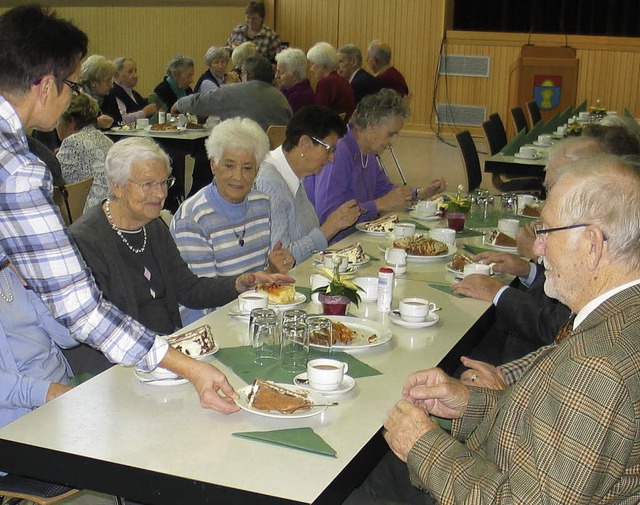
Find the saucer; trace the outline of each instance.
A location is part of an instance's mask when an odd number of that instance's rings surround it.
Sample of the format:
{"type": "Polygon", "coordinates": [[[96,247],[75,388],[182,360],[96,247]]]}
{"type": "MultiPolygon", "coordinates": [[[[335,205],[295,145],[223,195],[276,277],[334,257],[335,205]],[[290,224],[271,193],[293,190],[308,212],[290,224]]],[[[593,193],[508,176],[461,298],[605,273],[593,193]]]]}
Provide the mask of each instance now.
{"type": "Polygon", "coordinates": [[[541,158],[541,155],[537,154],[533,156],[525,156],[521,154],[519,152],[514,154],[515,158],[527,160],[536,160],[541,158]]]}
{"type": "Polygon", "coordinates": [[[532,141],[533,145],[538,146],[536,147],[548,148],[553,146],[553,142],[551,142],[547,144],[541,143],[537,141],[532,141]]]}
{"type": "Polygon", "coordinates": [[[433,312],[430,312],[426,319],[420,322],[410,322],[402,320],[398,310],[394,310],[389,313],[389,320],[393,323],[400,326],[407,328],[413,329],[417,329],[424,328],[435,325],[439,320],[439,315],[433,312]]]}
{"type": "Polygon", "coordinates": [[[318,392],[324,396],[334,396],[343,394],[353,389],[356,384],[356,380],[350,376],[345,374],[341,383],[337,389],[329,391],[317,390],[311,387],[308,383],[299,381],[307,381],[307,373],[305,372],[294,377],[293,381],[294,385],[307,389],[318,392]]]}
{"type": "Polygon", "coordinates": [[[418,220],[425,221],[433,221],[440,220],[441,216],[437,213],[429,215],[421,214],[414,210],[413,210],[409,212],[410,216],[418,220]]]}

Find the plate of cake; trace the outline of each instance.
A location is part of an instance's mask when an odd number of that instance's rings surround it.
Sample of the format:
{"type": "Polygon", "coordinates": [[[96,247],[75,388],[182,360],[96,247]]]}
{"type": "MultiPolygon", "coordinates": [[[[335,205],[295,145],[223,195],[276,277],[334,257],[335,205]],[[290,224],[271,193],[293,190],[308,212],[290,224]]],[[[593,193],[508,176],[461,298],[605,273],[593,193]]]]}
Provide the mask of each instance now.
{"type": "Polygon", "coordinates": [[[307,300],[305,295],[296,291],[294,284],[286,284],[271,283],[267,284],[261,284],[256,287],[256,291],[266,293],[268,297],[268,305],[270,307],[282,310],[286,310],[306,302],[307,300]]]}
{"type": "Polygon", "coordinates": [[[356,241],[356,243],[342,249],[332,249],[319,252],[313,255],[313,260],[320,263],[323,262],[324,256],[334,254],[346,257],[350,266],[359,266],[367,263],[371,260],[370,256],[365,253],[360,243],[356,241]]]}
{"type": "Polygon", "coordinates": [[[465,265],[474,263],[472,255],[469,254],[463,251],[458,251],[452,256],[452,261],[445,266],[446,270],[455,275],[456,276],[462,276],[465,265]]]}
{"type": "MultiPolygon", "coordinates": [[[[392,337],[392,332],[388,329],[376,322],[349,316],[325,316],[332,321],[333,331],[333,349],[344,351],[359,350],[376,347],[384,344],[390,341],[392,337]]],[[[311,347],[322,349],[326,349],[329,344],[329,337],[328,333],[317,332],[309,334],[309,343],[311,347]]]]}
{"type": "Polygon", "coordinates": [[[358,223],[356,225],[356,229],[365,233],[373,235],[384,236],[389,232],[393,231],[395,223],[398,222],[398,216],[395,214],[389,214],[381,217],[375,220],[358,223]]]}
{"type": "MultiPolygon", "coordinates": [[[[451,257],[458,251],[455,245],[445,243],[434,239],[426,235],[411,237],[403,237],[392,242],[389,247],[404,249],[407,253],[407,260],[414,262],[432,262],[451,257]]],[[[379,247],[384,252],[386,248],[379,247]]]]}
{"type": "Polygon", "coordinates": [[[242,409],[255,414],[267,417],[284,419],[293,418],[304,418],[317,415],[326,410],[326,399],[320,394],[312,390],[294,386],[289,384],[276,383],[255,378],[253,384],[243,387],[237,391],[239,397],[234,401],[242,409]]]}
{"type": "Polygon", "coordinates": [[[509,252],[517,252],[517,244],[516,239],[498,230],[494,230],[489,237],[485,236],[483,239],[485,244],[497,250],[509,252]]]}
{"type": "Polygon", "coordinates": [[[187,331],[182,331],[178,333],[165,337],[168,343],[173,347],[184,354],[193,358],[198,359],[211,355],[217,352],[219,348],[212,335],[211,329],[209,325],[204,325],[195,329],[187,331]]]}
{"type": "Polygon", "coordinates": [[[522,211],[518,213],[518,216],[523,217],[534,219],[538,219],[540,216],[540,209],[538,206],[528,205],[528,204],[523,207],[522,211]]]}

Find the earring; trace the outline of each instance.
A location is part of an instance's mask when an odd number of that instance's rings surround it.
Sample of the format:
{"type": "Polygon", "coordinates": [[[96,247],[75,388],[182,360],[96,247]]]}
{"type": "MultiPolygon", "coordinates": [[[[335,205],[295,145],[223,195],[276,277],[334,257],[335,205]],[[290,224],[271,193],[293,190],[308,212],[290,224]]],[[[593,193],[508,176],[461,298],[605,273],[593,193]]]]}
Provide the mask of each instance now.
{"type": "Polygon", "coordinates": [[[305,154],[304,153],[300,153],[300,157],[303,158],[305,157],[305,154]]]}

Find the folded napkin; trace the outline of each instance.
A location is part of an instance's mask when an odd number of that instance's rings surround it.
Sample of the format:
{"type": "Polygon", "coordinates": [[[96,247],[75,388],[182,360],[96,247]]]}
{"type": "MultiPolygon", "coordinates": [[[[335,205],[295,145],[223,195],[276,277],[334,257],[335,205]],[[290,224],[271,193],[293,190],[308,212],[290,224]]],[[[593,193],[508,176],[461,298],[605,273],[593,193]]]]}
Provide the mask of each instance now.
{"type": "Polygon", "coordinates": [[[463,247],[463,248],[474,255],[481,254],[479,253],[486,252],[499,252],[496,250],[491,248],[485,247],[474,246],[466,244],[463,247]]]}
{"type": "MultiPolygon", "coordinates": [[[[249,346],[238,346],[240,347],[224,348],[219,350],[215,355],[218,360],[229,367],[241,378],[249,384],[256,378],[282,383],[292,383],[296,373],[285,371],[278,361],[271,365],[260,365],[253,362],[253,349],[249,346]]],[[[381,374],[382,373],[347,353],[333,350],[331,358],[347,363],[349,367],[348,374],[354,378],[368,377],[381,374]]],[[[326,351],[311,348],[308,359],[327,357],[326,351]]]]}
{"type": "Polygon", "coordinates": [[[237,432],[232,434],[233,436],[266,442],[271,444],[289,447],[296,449],[328,456],[336,457],[337,452],[309,427],[299,428],[268,431],[244,432],[237,432]]]}
{"type": "Polygon", "coordinates": [[[542,134],[545,126],[544,120],[540,120],[526,135],[524,140],[524,144],[528,144],[536,141],[539,135],[542,134]]]}
{"type": "Polygon", "coordinates": [[[484,236],[483,232],[475,230],[467,229],[465,229],[459,232],[456,232],[456,238],[466,238],[478,236],[484,236]]]}
{"type": "Polygon", "coordinates": [[[367,253],[370,258],[371,261],[379,261],[379,258],[369,253],[367,253]]]}
{"type": "Polygon", "coordinates": [[[306,301],[309,301],[311,296],[311,288],[307,287],[304,287],[296,286],[296,292],[303,294],[306,298],[306,301]]]}
{"type": "Polygon", "coordinates": [[[416,230],[428,231],[430,228],[427,226],[417,221],[411,220],[406,221],[406,222],[414,224],[416,226],[416,230]]]}
{"type": "Polygon", "coordinates": [[[524,129],[517,133],[499,152],[505,156],[512,156],[519,151],[520,147],[525,144],[525,138],[526,134],[524,129]]]}
{"type": "Polygon", "coordinates": [[[587,101],[586,99],[574,109],[573,114],[576,115],[577,115],[581,112],[586,112],[587,108],[587,101]]]}
{"type": "Polygon", "coordinates": [[[432,288],[440,291],[452,296],[459,297],[461,297],[461,295],[457,295],[453,294],[452,288],[450,284],[443,283],[427,282],[428,286],[432,288]]]}

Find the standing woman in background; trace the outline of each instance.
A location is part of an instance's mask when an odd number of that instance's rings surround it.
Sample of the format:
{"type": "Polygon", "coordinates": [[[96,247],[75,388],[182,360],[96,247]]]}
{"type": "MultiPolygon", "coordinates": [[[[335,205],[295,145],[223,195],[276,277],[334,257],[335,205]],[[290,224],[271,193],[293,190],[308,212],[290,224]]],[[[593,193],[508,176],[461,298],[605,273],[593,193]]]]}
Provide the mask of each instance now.
{"type": "Polygon", "coordinates": [[[102,106],[104,99],[111,89],[116,69],[114,64],[103,56],[99,55],[91,55],[82,64],[78,79],[84,90],[87,94],[96,100],[100,109],[97,119],[97,127],[102,130],[108,129],[113,125],[114,119],[102,111],[102,106]]]}

